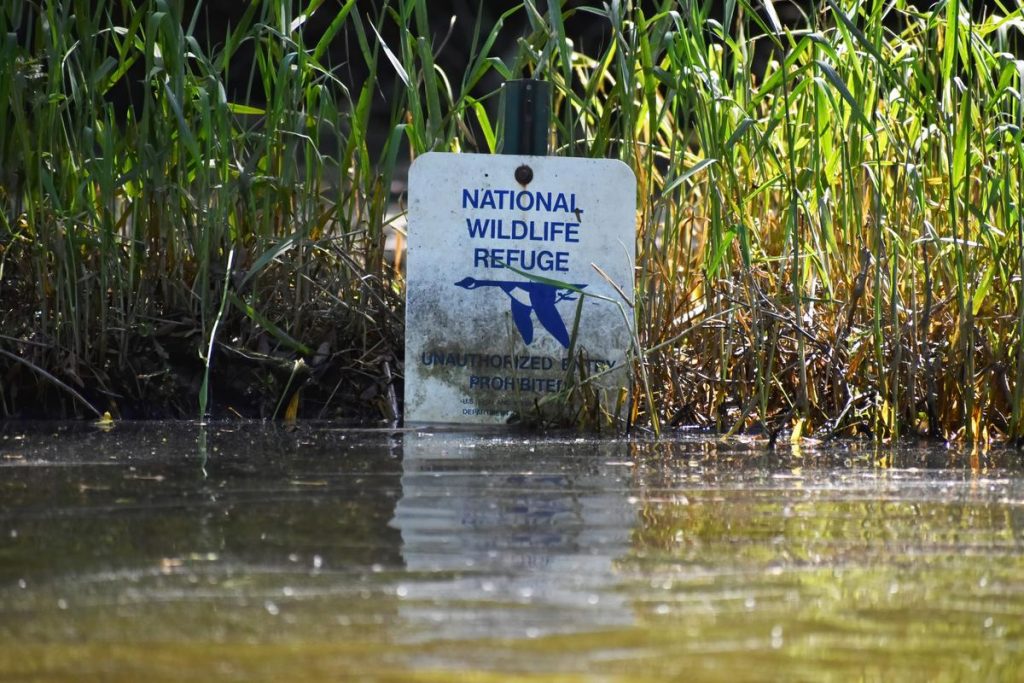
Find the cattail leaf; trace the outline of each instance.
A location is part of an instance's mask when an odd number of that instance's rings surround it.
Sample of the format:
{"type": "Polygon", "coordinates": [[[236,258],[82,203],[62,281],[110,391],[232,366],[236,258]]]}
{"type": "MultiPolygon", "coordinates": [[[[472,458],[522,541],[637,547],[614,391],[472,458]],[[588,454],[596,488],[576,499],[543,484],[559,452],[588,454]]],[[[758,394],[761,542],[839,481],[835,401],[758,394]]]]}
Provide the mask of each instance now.
{"type": "Polygon", "coordinates": [[[716,158],[708,158],[699,162],[682,173],[664,188],[662,192],[662,196],[666,196],[676,189],[684,182],[692,176],[706,168],[717,162],[716,158]]]}
{"type": "Polygon", "coordinates": [[[991,264],[986,270],[974,294],[972,302],[972,312],[976,317],[981,309],[994,281],[995,269],[995,264],[991,264]]]}
{"type": "Polygon", "coordinates": [[[388,46],[383,39],[375,26],[371,22],[370,27],[377,39],[379,44],[384,52],[386,57],[400,78],[407,88],[412,88],[412,83],[409,74],[402,65],[400,61],[388,46]]]}
{"type": "Polygon", "coordinates": [[[355,3],[355,0],[348,0],[338,11],[313,50],[312,57],[314,61],[320,62],[330,46],[331,42],[344,25],[348,15],[355,3]]]}
{"type": "Polygon", "coordinates": [[[861,105],[853,96],[842,79],[832,66],[821,60],[815,60],[815,63],[824,74],[826,78],[836,89],[846,102],[850,105],[851,109],[858,120],[866,127],[870,129],[873,127],[865,114],[861,105]]]}

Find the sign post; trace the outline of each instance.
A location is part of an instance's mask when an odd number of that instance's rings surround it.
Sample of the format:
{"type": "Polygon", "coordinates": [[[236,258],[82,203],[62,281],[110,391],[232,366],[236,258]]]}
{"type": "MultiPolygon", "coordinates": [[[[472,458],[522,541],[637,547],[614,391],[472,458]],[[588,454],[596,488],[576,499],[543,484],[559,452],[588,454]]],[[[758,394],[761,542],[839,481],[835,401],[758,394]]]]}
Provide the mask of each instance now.
{"type": "Polygon", "coordinates": [[[520,155],[546,156],[548,152],[549,123],[551,114],[551,83],[534,79],[520,79],[506,82],[502,88],[503,124],[501,131],[501,153],[520,155]]]}
{"type": "Polygon", "coordinates": [[[626,357],[631,341],[632,315],[626,300],[632,301],[635,252],[635,177],[624,163],[614,160],[532,156],[429,153],[418,158],[410,168],[405,371],[405,423],[502,424],[515,414],[526,415],[538,399],[566,390],[569,370],[580,367],[601,387],[613,392],[630,384],[626,357]]]}

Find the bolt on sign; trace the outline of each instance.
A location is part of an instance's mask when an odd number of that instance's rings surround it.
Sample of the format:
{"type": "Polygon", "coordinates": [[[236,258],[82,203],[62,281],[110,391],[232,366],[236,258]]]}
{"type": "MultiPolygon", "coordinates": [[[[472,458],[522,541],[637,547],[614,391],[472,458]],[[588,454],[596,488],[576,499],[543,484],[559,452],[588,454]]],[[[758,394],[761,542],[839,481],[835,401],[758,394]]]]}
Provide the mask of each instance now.
{"type": "Polygon", "coordinates": [[[500,424],[527,412],[543,398],[561,393],[582,374],[601,388],[616,392],[630,383],[626,355],[631,342],[633,282],[635,254],[635,177],[626,164],[615,160],[528,156],[431,153],[419,157],[410,168],[409,187],[405,385],[405,420],[409,423],[500,424]]]}

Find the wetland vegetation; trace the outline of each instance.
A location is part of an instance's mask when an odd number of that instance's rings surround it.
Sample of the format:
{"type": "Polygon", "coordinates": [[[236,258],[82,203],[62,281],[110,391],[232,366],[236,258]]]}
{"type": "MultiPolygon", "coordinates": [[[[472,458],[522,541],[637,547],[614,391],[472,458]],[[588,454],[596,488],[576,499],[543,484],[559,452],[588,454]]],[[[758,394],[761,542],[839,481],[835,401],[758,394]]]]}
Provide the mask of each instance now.
{"type": "Polygon", "coordinates": [[[521,3],[497,18],[456,16],[452,30],[472,39],[462,70],[441,65],[446,42],[424,0],[248,3],[218,42],[200,40],[200,17],[173,0],[37,0],[0,7],[0,416],[56,416],[108,411],[117,417],[218,415],[398,418],[401,377],[403,284],[400,253],[402,235],[392,190],[408,160],[431,150],[491,153],[500,145],[495,80],[534,76],[554,83],[553,154],[621,158],[639,178],[635,323],[640,345],[632,424],[655,429],[678,425],[824,436],[868,434],[879,440],[911,434],[979,441],[1024,437],[1024,97],[1020,7],[1011,3],[823,0],[797,7],[749,0],[628,2],[521,3]],[[586,43],[569,41],[565,25],[583,18],[601,30],[586,43]],[[135,89],[130,107],[114,102],[122,88],[135,89]]]}

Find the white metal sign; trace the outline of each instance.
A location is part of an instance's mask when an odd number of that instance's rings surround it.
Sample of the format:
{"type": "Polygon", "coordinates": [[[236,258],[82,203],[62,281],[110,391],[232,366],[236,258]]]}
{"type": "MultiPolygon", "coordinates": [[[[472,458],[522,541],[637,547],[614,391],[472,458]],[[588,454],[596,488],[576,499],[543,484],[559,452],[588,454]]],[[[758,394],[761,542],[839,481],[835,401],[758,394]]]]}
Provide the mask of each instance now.
{"type": "Polygon", "coordinates": [[[631,340],[632,313],[623,298],[632,301],[635,252],[635,176],[621,161],[575,158],[429,153],[413,162],[409,179],[405,385],[405,422],[499,424],[535,405],[537,399],[565,390],[568,370],[579,360],[602,387],[617,388],[629,384],[625,356],[631,340]]]}

